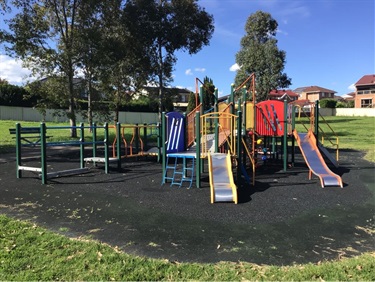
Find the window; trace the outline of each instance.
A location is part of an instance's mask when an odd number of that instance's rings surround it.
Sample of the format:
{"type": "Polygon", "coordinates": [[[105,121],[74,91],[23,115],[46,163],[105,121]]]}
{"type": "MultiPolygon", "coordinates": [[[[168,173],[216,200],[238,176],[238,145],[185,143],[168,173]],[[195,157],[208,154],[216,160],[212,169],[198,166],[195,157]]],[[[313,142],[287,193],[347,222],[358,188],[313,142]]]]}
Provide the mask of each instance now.
{"type": "Polygon", "coordinates": [[[357,91],[357,93],[358,95],[363,94],[363,91],[357,91]]]}
{"type": "Polygon", "coordinates": [[[373,104],[372,103],[372,99],[361,99],[361,108],[372,108],[373,104]]]}

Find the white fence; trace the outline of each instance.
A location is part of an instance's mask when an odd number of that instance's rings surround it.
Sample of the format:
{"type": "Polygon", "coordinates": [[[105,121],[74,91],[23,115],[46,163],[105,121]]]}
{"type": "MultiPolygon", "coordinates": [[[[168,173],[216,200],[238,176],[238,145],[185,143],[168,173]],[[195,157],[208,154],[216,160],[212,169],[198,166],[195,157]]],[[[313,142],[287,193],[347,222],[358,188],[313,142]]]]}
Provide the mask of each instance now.
{"type": "MultiPolygon", "coordinates": [[[[38,110],[31,108],[0,106],[0,120],[32,121],[43,122],[41,121],[50,122],[70,122],[63,110],[58,111],[52,110],[47,110],[45,115],[41,114],[38,110]]],[[[158,123],[158,113],[138,112],[119,112],[119,122],[125,124],[143,124],[158,123]]],[[[76,118],[77,123],[87,123],[87,118],[77,113],[76,118]]],[[[107,121],[99,118],[94,118],[94,122],[104,122],[113,123],[113,113],[111,118],[110,116],[107,121]]]]}
{"type": "MultiPolygon", "coordinates": [[[[57,112],[53,110],[47,110],[45,115],[42,115],[38,110],[31,108],[16,107],[0,106],[0,120],[34,121],[41,122],[41,121],[50,122],[50,121],[57,122],[69,122],[69,120],[66,116],[65,112],[61,110],[57,116],[53,114],[57,112]]],[[[126,124],[143,124],[158,123],[158,113],[134,112],[119,112],[119,122],[126,124]]],[[[360,116],[375,117],[375,108],[338,108],[334,109],[326,108],[320,108],[319,113],[324,116],[360,116]]],[[[82,123],[87,123],[87,119],[81,115],[77,113],[76,118],[77,123],[84,122],[82,123]]],[[[99,122],[104,122],[113,123],[113,115],[107,119],[109,120],[103,120],[99,118],[94,118],[94,121],[99,122]]]]}
{"type": "Polygon", "coordinates": [[[335,109],[329,108],[319,108],[319,114],[323,116],[356,116],[371,117],[375,117],[375,108],[333,108],[335,109]]]}

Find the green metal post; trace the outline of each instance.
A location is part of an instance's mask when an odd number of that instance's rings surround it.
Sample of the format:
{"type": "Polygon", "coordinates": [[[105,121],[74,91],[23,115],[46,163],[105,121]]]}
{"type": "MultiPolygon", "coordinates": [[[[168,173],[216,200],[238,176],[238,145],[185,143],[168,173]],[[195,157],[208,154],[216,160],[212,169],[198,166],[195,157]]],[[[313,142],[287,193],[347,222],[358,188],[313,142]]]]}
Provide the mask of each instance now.
{"type": "Polygon", "coordinates": [[[161,142],[162,144],[161,135],[161,124],[159,123],[157,123],[157,133],[158,131],[157,140],[158,154],[157,158],[157,162],[160,163],[161,161],[161,152],[162,146],[161,142]]]}
{"type": "MultiPolygon", "coordinates": [[[[120,122],[117,122],[116,125],[116,148],[117,164],[119,171],[121,168],[121,143],[122,145],[121,138],[121,126],[120,122]]],[[[109,142],[107,145],[109,146],[109,142]]]]}
{"type": "Polygon", "coordinates": [[[47,184],[47,166],[46,147],[46,127],[45,123],[41,123],[40,125],[41,143],[41,172],[42,184],[47,184]]]}
{"type": "Polygon", "coordinates": [[[92,128],[92,142],[93,158],[97,157],[96,156],[97,148],[97,130],[96,123],[92,123],[91,130],[92,128]]]}
{"type": "Polygon", "coordinates": [[[201,185],[200,181],[202,168],[201,167],[202,163],[200,159],[201,153],[201,135],[200,130],[201,132],[200,125],[200,112],[197,111],[196,114],[196,158],[196,185],[198,189],[199,187],[200,189],[201,185]]]}
{"type": "Polygon", "coordinates": [[[80,125],[80,167],[83,168],[84,168],[84,145],[83,143],[85,142],[84,129],[84,125],[82,122],[80,125]]]}
{"type": "Polygon", "coordinates": [[[105,123],[104,126],[104,146],[105,164],[105,173],[108,174],[109,172],[109,154],[108,150],[109,146],[109,136],[108,127],[108,123],[105,123]]]}
{"type": "MultiPolygon", "coordinates": [[[[214,137],[215,135],[214,142],[215,150],[216,154],[218,152],[219,140],[218,135],[219,137],[219,118],[218,114],[215,114],[211,119],[213,119],[214,123],[214,137]]],[[[218,108],[218,90],[216,87],[215,92],[215,97],[214,112],[216,113],[219,111],[218,108]]]]}
{"type": "Polygon", "coordinates": [[[139,146],[139,124],[135,124],[135,129],[134,127],[135,133],[135,149],[138,155],[139,151],[140,153],[139,146]]]}
{"type": "Polygon", "coordinates": [[[218,88],[215,88],[215,93],[214,91],[215,99],[215,105],[219,104],[218,103],[218,88]]]}
{"type": "Polygon", "coordinates": [[[231,103],[230,110],[230,114],[234,114],[234,107],[235,109],[234,102],[234,84],[231,84],[231,91],[230,98],[229,102],[231,103]]]}
{"type": "Polygon", "coordinates": [[[21,127],[20,123],[16,123],[16,164],[17,168],[16,175],[17,173],[17,178],[21,178],[22,176],[22,172],[23,171],[19,170],[19,166],[21,166],[22,153],[21,152],[21,127]]]}
{"type": "Polygon", "coordinates": [[[314,121],[315,126],[314,131],[317,142],[318,142],[319,138],[319,100],[316,100],[315,105],[315,114],[314,112],[315,123],[314,121]]]}
{"type": "Polygon", "coordinates": [[[148,150],[146,149],[148,149],[147,131],[147,125],[145,122],[143,125],[143,139],[144,149],[148,150]]]}
{"type": "Polygon", "coordinates": [[[161,121],[161,134],[162,150],[161,154],[162,158],[162,164],[163,180],[163,184],[165,183],[164,181],[164,177],[166,174],[166,135],[166,131],[167,123],[166,119],[165,112],[162,112],[161,121]]]}
{"type": "Polygon", "coordinates": [[[239,109],[238,113],[237,126],[237,140],[236,138],[237,146],[237,152],[232,152],[237,154],[237,180],[238,182],[241,177],[241,173],[242,161],[241,155],[242,149],[242,144],[241,140],[242,136],[241,128],[242,122],[242,113],[239,109]]]}
{"type": "MultiPolygon", "coordinates": [[[[292,119],[291,124],[292,133],[294,129],[295,131],[295,107],[293,104],[292,108],[291,119],[292,119]]],[[[293,135],[292,136],[292,165],[294,168],[295,158],[295,139],[293,135]]]]}
{"type": "Polygon", "coordinates": [[[288,153],[287,130],[287,101],[285,98],[284,103],[284,124],[283,141],[284,145],[283,162],[283,167],[284,173],[287,169],[288,153]]]}

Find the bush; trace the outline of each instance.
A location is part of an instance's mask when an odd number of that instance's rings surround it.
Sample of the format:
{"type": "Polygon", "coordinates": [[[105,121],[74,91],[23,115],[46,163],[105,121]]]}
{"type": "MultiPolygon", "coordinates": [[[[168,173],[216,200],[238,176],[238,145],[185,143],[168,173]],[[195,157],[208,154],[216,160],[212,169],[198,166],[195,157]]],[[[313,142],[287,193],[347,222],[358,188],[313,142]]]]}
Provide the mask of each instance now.
{"type": "Polygon", "coordinates": [[[352,100],[350,101],[343,101],[337,102],[336,107],[337,108],[354,108],[354,101],[352,100]]]}
{"type": "Polygon", "coordinates": [[[36,105],[36,100],[35,98],[31,98],[29,92],[24,88],[19,86],[8,84],[0,84],[0,105],[7,106],[31,107],[33,107],[36,105]]]}
{"type": "Polygon", "coordinates": [[[323,108],[336,108],[337,101],[332,99],[324,99],[320,101],[320,107],[323,108]]]}

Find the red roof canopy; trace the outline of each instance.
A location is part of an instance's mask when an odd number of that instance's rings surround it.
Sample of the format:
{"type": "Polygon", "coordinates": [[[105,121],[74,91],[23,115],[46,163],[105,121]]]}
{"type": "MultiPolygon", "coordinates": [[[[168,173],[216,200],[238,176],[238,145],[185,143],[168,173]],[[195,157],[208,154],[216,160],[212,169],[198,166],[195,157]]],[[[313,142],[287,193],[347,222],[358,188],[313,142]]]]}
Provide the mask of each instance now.
{"type": "Polygon", "coordinates": [[[298,97],[298,93],[296,93],[291,90],[271,90],[269,94],[269,95],[274,96],[280,96],[280,97],[286,94],[287,95],[290,97],[298,97]]]}
{"type": "Polygon", "coordinates": [[[370,74],[372,75],[365,75],[354,85],[368,85],[375,84],[375,74],[370,74]]]}

